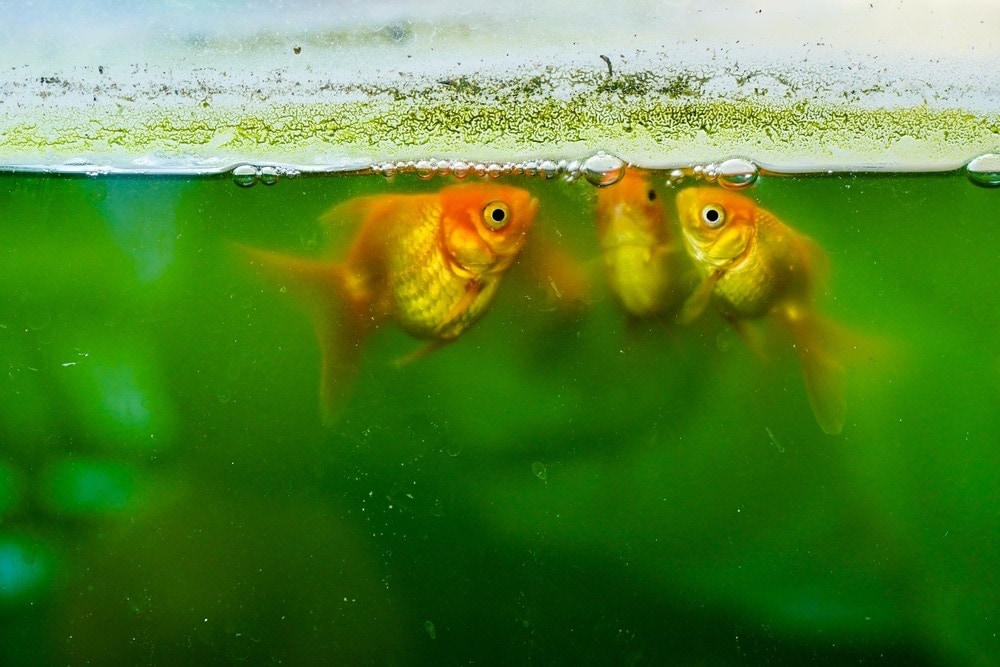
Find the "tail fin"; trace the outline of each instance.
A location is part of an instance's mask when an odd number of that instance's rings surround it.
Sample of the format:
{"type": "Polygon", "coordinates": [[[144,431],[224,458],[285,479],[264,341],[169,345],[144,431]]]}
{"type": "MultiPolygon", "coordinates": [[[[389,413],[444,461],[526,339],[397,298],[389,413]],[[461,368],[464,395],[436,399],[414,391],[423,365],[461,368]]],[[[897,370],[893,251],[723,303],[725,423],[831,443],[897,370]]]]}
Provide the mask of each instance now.
{"type": "Polygon", "coordinates": [[[816,314],[790,308],[781,319],[794,338],[796,348],[802,365],[806,389],[815,418],[822,430],[828,434],[835,435],[841,432],[845,421],[847,408],[845,396],[846,384],[846,370],[835,354],[839,343],[836,339],[842,335],[840,326],[816,314]]]}
{"type": "Polygon", "coordinates": [[[236,243],[238,249],[256,266],[261,267],[274,280],[298,296],[314,322],[315,330],[321,353],[320,406],[324,424],[332,425],[350,394],[360,366],[364,341],[373,325],[373,319],[364,315],[369,305],[356,289],[352,289],[347,273],[341,264],[286,255],[236,243]]]}

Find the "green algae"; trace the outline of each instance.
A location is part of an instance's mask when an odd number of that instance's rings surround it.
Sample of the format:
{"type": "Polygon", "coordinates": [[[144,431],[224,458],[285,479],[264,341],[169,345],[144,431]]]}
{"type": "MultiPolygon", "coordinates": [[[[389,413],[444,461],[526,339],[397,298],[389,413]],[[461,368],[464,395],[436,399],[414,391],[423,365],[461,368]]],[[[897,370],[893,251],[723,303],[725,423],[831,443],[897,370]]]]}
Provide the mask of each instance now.
{"type": "MultiPolygon", "coordinates": [[[[236,103],[217,87],[189,85],[169,92],[186,104],[144,104],[130,95],[131,103],[101,104],[88,109],[54,107],[24,120],[23,114],[0,113],[0,159],[39,153],[68,157],[138,158],[143,156],[221,158],[235,152],[245,159],[274,159],[311,165],[334,159],[410,159],[435,155],[479,159],[544,157],[563,157],[578,144],[603,147],[637,163],[679,164],[742,152],[767,165],[846,159],[889,166],[908,159],[921,165],[944,162],[954,167],[1000,144],[1000,115],[920,104],[901,108],[865,105],[876,90],[844,91],[837,102],[805,93],[795,82],[755,72],[734,77],[748,92],[740,97],[706,92],[707,74],[675,71],[614,74],[594,69],[567,76],[554,70],[511,78],[462,76],[431,81],[406,80],[400,85],[353,84],[339,87],[325,82],[295,100],[263,95],[251,102],[236,103]],[[761,87],[764,78],[779,88],[761,87]]],[[[72,89],[75,85],[60,79],[59,87],[72,89]]]]}

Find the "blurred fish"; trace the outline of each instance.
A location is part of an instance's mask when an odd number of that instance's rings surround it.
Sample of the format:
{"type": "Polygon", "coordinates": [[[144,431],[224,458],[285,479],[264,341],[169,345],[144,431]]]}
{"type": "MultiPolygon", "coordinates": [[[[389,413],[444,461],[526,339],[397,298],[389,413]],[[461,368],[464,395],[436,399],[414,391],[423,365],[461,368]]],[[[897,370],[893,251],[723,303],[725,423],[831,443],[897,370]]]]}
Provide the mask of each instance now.
{"type": "Polygon", "coordinates": [[[343,261],[326,261],[285,255],[241,245],[250,258],[295,286],[306,288],[316,309],[316,329],[322,352],[321,406],[328,423],[348,393],[359,367],[364,338],[388,319],[414,337],[430,341],[426,347],[405,359],[415,359],[456,339],[484,314],[492,301],[504,275],[518,255],[533,224],[538,201],[522,189],[494,183],[449,185],[432,194],[389,194],[355,198],[331,209],[322,219],[328,226],[352,221],[360,226],[343,261]]]}
{"type": "Polygon", "coordinates": [[[829,434],[840,433],[845,419],[844,368],[832,352],[840,328],[822,317],[814,310],[814,294],[821,284],[827,261],[824,252],[814,241],[790,228],[771,213],[758,207],[750,197],[718,187],[693,187],[679,192],[676,202],[684,241],[701,277],[701,283],[685,303],[679,318],[684,323],[692,322],[712,300],[725,317],[740,331],[744,321],[769,316],[791,333],[802,364],[807,391],[814,414],[821,428],[829,434]]]}
{"type": "Polygon", "coordinates": [[[596,213],[598,231],[606,277],[614,297],[625,312],[635,318],[652,318],[675,315],[692,286],[690,262],[675,239],[662,204],[645,174],[638,170],[629,170],[619,183],[598,190],[596,213]]]}

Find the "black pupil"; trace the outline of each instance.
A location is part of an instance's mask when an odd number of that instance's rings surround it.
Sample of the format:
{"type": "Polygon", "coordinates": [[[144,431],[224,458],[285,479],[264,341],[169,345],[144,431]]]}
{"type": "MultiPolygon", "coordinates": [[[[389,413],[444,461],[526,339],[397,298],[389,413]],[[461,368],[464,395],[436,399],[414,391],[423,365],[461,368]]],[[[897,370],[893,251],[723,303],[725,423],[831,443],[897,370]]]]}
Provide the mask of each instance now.
{"type": "Polygon", "coordinates": [[[649,202],[650,201],[655,201],[656,197],[656,194],[654,190],[649,190],[647,194],[649,202]]]}
{"type": "Polygon", "coordinates": [[[501,222],[505,219],[506,215],[504,211],[500,208],[494,208],[491,213],[491,217],[494,222],[501,222]]]}
{"type": "Polygon", "coordinates": [[[719,211],[715,209],[708,209],[705,214],[706,220],[711,223],[714,223],[718,221],[720,217],[719,211]]]}

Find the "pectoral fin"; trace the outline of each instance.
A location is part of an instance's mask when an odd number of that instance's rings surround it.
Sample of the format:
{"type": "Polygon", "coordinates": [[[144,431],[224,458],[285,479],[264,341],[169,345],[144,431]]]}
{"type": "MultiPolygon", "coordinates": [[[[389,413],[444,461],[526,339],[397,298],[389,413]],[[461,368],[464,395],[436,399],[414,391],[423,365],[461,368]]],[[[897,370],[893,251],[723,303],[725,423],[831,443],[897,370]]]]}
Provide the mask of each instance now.
{"type": "Polygon", "coordinates": [[[436,337],[444,338],[449,340],[454,338],[454,335],[449,335],[449,331],[459,318],[469,309],[476,298],[480,293],[482,289],[482,284],[479,280],[473,279],[467,282],[465,286],[465,290],[461,298],[454,304],[440,324],[434,329],[433,334],[436,337]]]}
{"type": "Polygon", "coordinates": [[[419,348],[399,359],[395,363],[396,367],[401,367],[417,361],[451,343],[454,339],[441,339],[435,340],[419,348]]]}
{"type": "Polygon", "coordinates": [[[724,270],[720,269],[708,275],[697,287],[694,291],[685,301],[676,320],[681,324],[686,325],[692,324],[704,312],[710,301],[715,286],[718,281],[724,274],[724,270]]]}
{"type": "Polygon", "coordinates": [[[832,325],[828,326],[824,319],[813,313],[804,313],[792,311],[781,314],[781,320],[791,333],[801,361],[806,389],[815,418],[824,432],[832,435],[841,433],[845,421],[847,408],[845,396],[846,374],[845,368],[834,355],[835,341],[831,340],[837,329],[832,325]]]}

